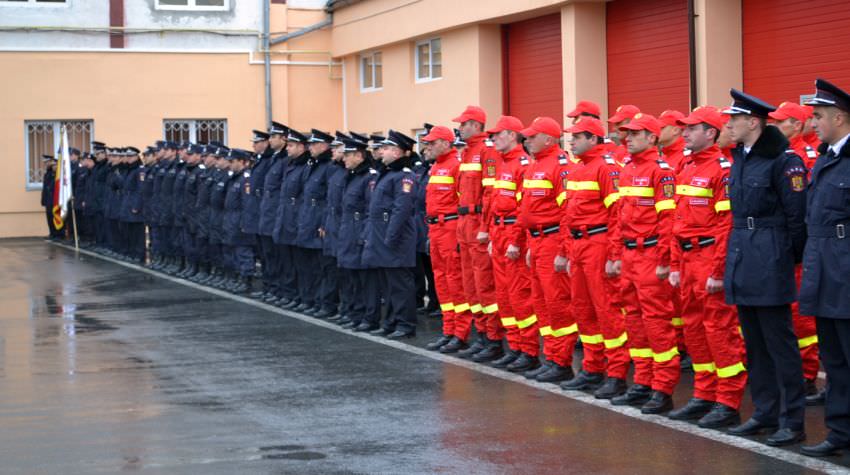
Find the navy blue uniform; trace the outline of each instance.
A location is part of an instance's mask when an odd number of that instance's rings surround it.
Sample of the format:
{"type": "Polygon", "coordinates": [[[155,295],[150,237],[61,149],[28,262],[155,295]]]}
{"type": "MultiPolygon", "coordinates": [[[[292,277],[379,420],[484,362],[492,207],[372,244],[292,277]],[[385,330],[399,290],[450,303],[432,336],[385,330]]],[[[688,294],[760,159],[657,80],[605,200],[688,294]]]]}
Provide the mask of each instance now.
{"type": "Polygon", "coordinates": [[[235,173],[231,175],[226,185],[226,191],[224,203],[224,214],[222,222],[223,238],[226,255],[230,256],[232,269],[241,277],[246,278],[252,274],[254,269],[254,262],[253,245],[255,241],[255,235],[244,231],[242,224],[242,215],[246,201],[245,196],[250,194],[250,171],[235,173]]]}
{"type": "Polygon", "coordinates": [[[794,267],[801,257],[806,238],[804,221],[806,171],[800,157],[787,152],[788,141],[775,126],[767,126],[748,154],[741,145],[734,150],[729,192],[733,217],[733,227],[729,240],[724,283],[727,303],[737,305],[746,347],[752,395],[756,410],[752,418],[764,424],[777,424],[782,428],[802,431],[805,400],[801,358],[792,326],[790,303],[796,299],[794,267]]]}
{"type": "Polygon", "coordinates": [[[107,178],[107,199],[105,203],[106,209],[105,215],[108,223],[108,244],[110,249],[114,252],[122,254],[126,253],[124,246],[124,239],[122,235],[123,230],[120,224],[120,209],[121,205],[124,181],[123,171],[124,165],[112,165],[107,178]]]}
{"type": "Polygon", "coordinates": [[[408,166],[410,159],[402,158],[379,170],[370,183],[368,219],[365,231],[363,258],[365,264],[380,269],[382,278],[381,283],[388,307],[387,317],[382,326],[386,332],[400,331],[414,334],[416,326],[414,266],[416,262],[416,234],[414,206],[416,177],[408,166]]]}
{"type": "MultiPolygon", "coordinates": [[[[195,207],[196,221],[196,237],[198,244],[199,265],[208,266],[212,263],[212,250],[210,242],[210,199],[212,189],[216,182],[216,176],[217,170],[214,168],[208,168],[204,165],[199,165],[198,187],[195,207]]],[[[205,278],[207,273],[203,271],[200,278],[205,278]]]]}
{"type": "Polygon", "coordinates": [[[252,174],[252,187],[258,203],[257,230],[258,238],[257,243],[258,251],[262,265],[263,288],[266,293],[264,298],[268,301],[281,297],[280,282],[282,270],[280,252],[272,237],[278,208],[280,204],[280,188],[282,184],[286,153],[285,148],[278,152],[268,148],[255,164],[252,174]]]}
{"type": "Polygon", "coordinates": [[[280,189],[278,209],[273,234],[274,241],[279,247],[282,271],[280,282],[280,288],[281,297],[285,300],[295,301],[312,306],[315,302],[303,300],[299,279],[300,249],[295,246],[297,235],[297,213],[301,203],[303,187],[303,175],[310,157],[309,151],[297,157],[289,157],[284,160],[282,185],[280,189]]]}
{"type": "Polygon", "coordinates": [[[232,264],[227,255],[223,253],[224,236],[223,227],[223,223],[225,200],[227,192],[227,185],[233,175],[232,171],[219,170],[215,175],[215,181],[212,186],[210,192],[209,217],[209,240],[211,247],[212,261],[218,266],[228,270],[232,270],[232,264]]]}
{"type": "Polygon", "coordinates": [[[418,307],[424,306],[424,297],[428,297],[428,308],[433,310],[438,308],[438,303],[435,286],[434,276],[429,253],[428,227],[426,221],[426,191],[429,178],[430,162],[416,161],[412,169],[417,179],[416,196],[414,207],[415,213],[415,222],[417,230],[416,279],[416,294],[418,307]]]}
{"type": "Polygon", "coordinates": [[[107,179],[111,168],[105,160],[102,160],[95,165],[94,198],[96,241],[98,247],[105,247],[108,243],[108,224],[106,216],[107,186],[107,179]]]}
{"type": "Polygon", "coordinates": [[[125,227],[125,252],[132,259],[143,262],[145,255],[144,230],[144,207],[143,196],[144,174],[147,168],[138,164],[130,166],[124,179],[122,199],[120,211],[120,217],[125,227]]]}
{"type": "Polygon", "coordinates": [[[55,228],[53,221],[53,214],[52,210],[53,204],[53,198],[55,186],[55,167],[51,167],[44,173],[41,194],[41,206],[44,207],[50,238],[57,238],[61,237],[61,233],[55,228]]]}
{"type": "MultiPolygon", "coordinates": [[[[323,247],[322,251],[324,258],[332,267],[332,273],[324,276],[324,284],[335,300],[339,299],[339,312],[343,315],[349,315],[356,295],[353,291],[351,278],[338,266],[336,253],[340,219],[341,213],[342,195],[347,177],[350,173],[345,168],[344,164],[341,160],[331,162],[327,187],[326,210],[322,227],[324,234],[322,241],[323,247]]],[[[329,310],[333,311],[332,305],[326,305],[329,310]]]]}
{"type": "Polygon", "coordinates": [[[172,220],[171,243],[173,250],[174,256],[181,260],[186,254],[186,246],[184,230],[185,216],[185,206],[184,197],[186,180],[188,173],[188,164],[180,159],[175,169],[175,175],[172,190],[171,204],[172,220]]]}
{"type": "Polygon", "coordinates": [[[202,251],[200,242],[198,238],[198,232],[199,224],[198,219],[199,215],[197,206],[198,196],[202,174],[205,169],[200,165],[193,165],[187,169],[187,174],[185,182],[182,200],[183,206],[183,218],[184,222],[183,235],[183,239],[185,255],[190,268],[190,275],[197,271],[197,266],[200,261],[202,251]]]}

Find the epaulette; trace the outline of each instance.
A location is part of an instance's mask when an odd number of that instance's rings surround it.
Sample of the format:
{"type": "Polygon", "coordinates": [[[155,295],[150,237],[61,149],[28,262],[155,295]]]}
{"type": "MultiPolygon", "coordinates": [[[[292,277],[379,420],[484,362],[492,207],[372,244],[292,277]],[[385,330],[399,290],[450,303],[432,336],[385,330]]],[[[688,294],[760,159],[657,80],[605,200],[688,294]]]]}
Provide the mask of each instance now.
{"type": "Polygon", "coordinates": [[[559,160],[559,164],[562,165],[566,165],[569,163],[568,160],[567,156],[563,154],[562,154],[558,156],[559,160]]]}
{"type": "Polygon", "coordinates": [[[617,164],[612,154],[605,154],[603,157],[605,162],[610,165],[615,165],[617,164]]]}
{"type": "Polygon", "coordinates": [[[527,156],[524,155],[519,158],[519,160],[520,164],[524,166],[528,165],[529,163],[527,156]]]}
{"type": "Polygon", "coordinates": [[[730,161],[723,156],[721,155],[718,159],[718,160],[720,164],[721,168],[725,169],[727,168],[731,168],[732,165],[730,161]]]}
{"type": "Polygon", "coordinates": [[[667,162],[662,159],[658,159],[657,162],[660,168],[666,170],[671,170],[672,168],[667,162]]]}
{"type": "Polygon", "coordinates": [[[693,152],[689,149],[684,149],[683,152],[683,156],[690,156],[692,153],[693,152]]]}
{"type": "Polygon", "coordinates": [[[402,170],[403,172],[412,173],[412,170],[410,168],[406,167],[405,166],[402,170]]]}

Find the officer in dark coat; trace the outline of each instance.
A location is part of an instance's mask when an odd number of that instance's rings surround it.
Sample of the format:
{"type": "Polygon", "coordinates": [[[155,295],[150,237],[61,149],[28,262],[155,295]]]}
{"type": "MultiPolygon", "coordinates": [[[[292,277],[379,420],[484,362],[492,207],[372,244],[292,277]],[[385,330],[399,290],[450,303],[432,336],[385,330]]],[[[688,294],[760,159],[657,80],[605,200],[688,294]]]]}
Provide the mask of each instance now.
{"type": "Polygon", "coordinates": [[[337,235],[335,241],[335,253],[339,268],[344,271],[341,279],[348,280],[351,301],[344,316],[336,322],[346,328],[361,332],[378,330],[380,321],[380,278],[378,270],[363,263],[363,247],[368,204],[369,185],[378,173],[371,167],[372,161],[365,140],[343,139],[344,155],[343,159],[346,172],[340,199],[337,235]]]}
{"type": "Polygon", "coordinates": [[[186,142],[182,142],[178,150],[178,159],[174,166],[174,175],[170,193],[170,213],[171,217],[170,224],[169,243],[172,255],[172,263],[162,271],[172,274],[177,274],[183,270],[184,264],[184,258],[186,253],[184,239],[184,225],[185,221],[183,197],[188,166],[187,159],[193,144],[186,142]]]}
{"type": "Polygon", "coordinates": [[[269,146],[270,135],[266,132],[253,130],[253,135],[251,140],[253,149],[253,158],[251,167],[249,171],[249,183],[244,189],[251,192],[243,197],[244,203],[242,218],[242,226],[245,231],[254,235],[256,246],[254,254],[258,257],[261,264],[263,287],[252,293],[250,297],[260,299],[269,295],[270,285],[268,274],[269,262],[268,255],[261,253],[260,218],[260,212],[264,182],[269,168],[272,164],[271,158],[274,152],[269,146]]]}
{"type": "Polygon", "coordinates": [[[215,266],[214,278],[207,283],[213,287],[222,288],[235,283],[235,277],[232,258],[225,250],[224,217],[227,186],[234,174],[230,167],[229,154],[231,150],[219,147],[216,154],[218,171],[215,175],[215,180],[210,190],[209,219],[209,239],[211,250],[211,259],[215,266]]]}
{"type": "Polygon", "coordinates": [[[301,206],[305,172],[311,156],[306,147],[307,137],[295,130],[289,129],[287,140],[287,157],[283,172],[283,181],[280,191],[280,198],[274,230],[274,240],[280,247],[280,254],[282,262],[281,292],[284,297],[279,305],[283,308],[296,310],[300,312],[314,307],[312,294],[315,289],[304,288],[302,276],[304,272],[302,267],[307,259],[301,253],[302,248],[296,247],[298,230],[298,212],[301,206]]]}
{"type": "Polygon", "coordinates": [[[122,199],[124,176],[126,173],[126,168],[123,164],[123,151],[119,148],[112,148],[107,153],[109,164],[109,173],[107,177],[107,190],[105,204],[105,215],[108,225],[108,249],[105,253],[109,256],[116,257],[124,253],[125,250],[123,245],[122,232],[120,221],[120,207],[122,199]]]}
{"type": "Polygon", "coordinates": [[[218,146],[207,144],[202,155],[203,163],[199,164],[198,186],[195,207],[196,239],[198,244],[199,264],[199,271],[190,279],[196,282],[203,283],[211,279],[212,251],[209,239],[210,235],[210,198],[211,190],[215,182],[215,178],[218,171],[216,167],[218,146]]]}
{"type": "Polygon", "coordinates": [[[184,184],[182,186],[182,194],[177,198],[181,204],[180,209],[180,218],[183,223],[181,239],[184,255],[186,262],[183,270],[177,274],[178,277],[190,279],[199,270],[200,248],[199,241],[197,237],[198,215],[196,206],[200,172],[203,171],[199,167],[206,149],[205,145],[195,144],[188,148],[185,157],[186,164],[184,184]]]}
{"type": "Polygon", "coordinates": [[[53,156],[43,154],[42,159],[45,164],[46,169],[43,178],[41,194],[41,206],[44,207],[49,233],[48,238],[53,239],[59,239],[61,235],[54,225],[53,216],[53,203],[55,186],[56,160],[53,156]]]}
{"type": "Polygon", "coordinates": [[[110,168],[106,156],[106,149],[105,145],[99,142],[93,142],[96,160],[93,185],[94,191],[92,198],[93,204],[93,210],[95,214],[96,249],[102,251],[106,249],[108,235],[107,230],[108,224],[106,220],[106,207],[107,187],[106,182],[109,175],[110,168]]]}
{"type": "Polygon", "coordinates": [[[93,161],[89,153],[85,153],[81,158],[80,164],[76,176],[76,180],[74,184],[74,204],[79,233],[79,238],[82,246],[88,244],[91,239],[91,234],[92,230],[91,223],[91,218],[88,212],[88,194],[90,187],[89,183],[92,177],[93,161]]]}
{"type": "Polygon", "coordinates": [[[342,194],[348,172],[343,161],[345,145],[343,141],[351,138],[338,130],[331,145],[332,154],[326,196],[326,211],[320,230],[320,236],[322,240],[322,251],[323,259],[332,264],[332,274],[325,277],[324,283],[339,301],[339,311],[334,314],[325,316],[329,321],[336,321],[350,312],[352,301],[357,298],[352,292],[352,281],[345,271],[338,266],[336,253],[342,194]]]}
{"type": "Polygon", "coordinates": [[[242,217],[246,203],[246,196],[250,196],[250,164],[252,153],[246,150],[238,149],[232,149],[228,155],[230,163],[230,178],[227,183],[224,206],[224,215],[222,225],[225,254],[231,257],[231,268],[235,274],[235,280],[232,284],[225,286],[226,290],[241,294],[247,292],[250,288],[250,279],[254,272],[255,262],[253,248],[255,241],[255,233],[244,232],[242,217]]]}
{"type": "Polygon", "coordinates": [[[147,168],[140,162],[137,149],[133,147],[128,147],[127,167],[127,171],[124,178],[122,199],[120,211],[120,218],[126,229],[125,253],[130,260],[143,263],[145,255],[144,210],[143,191],[147,168]]]}
{"type": "MultiPolygon", "coordinates": [[[[265,161],[265,170],[263,179],[254,179],[254,186],[259,186],[259,191],[255,188],[254,193],[261,195],[258,228],[258,246],[263,266],[263,301],[273,305],[282,305],[289,304],[295,296],[295,290],[285,291],[282,285],[286,248],[277,243],[274,238],[276,221],[281,203],[280,192],[284,179],[284,172],[288,164],[287,153],[287,138],[289,130],[286,126],[277,122],[273,122],[268,130],[269,138],[267,151],[270,155],[265,161]]],[[[287,267],[291,267],[291,263],[287,263],[287,267]]]]}
{"type": "Polygon", "coordinates": [[[391,130],[384,142],[385,148],[382,154],[383,166],[370,184],[368,219],[365,231],[363,259],[365,263],[380,270],[384,297],[387,302],[387,316],[380,329],[369,333],[384,335],[391,340],[416,336],[416,314],[414,270],[416,263],[416,231],[414,206],[416,179],[410,167],[410,159],[406,152],[410,152],[415,141],[401,133],[391,130]]]}
{"type": "Polygon", "coordinates": [[[827,375],[825,406],[825,421],[829,432],[825,440],[815,445],[802,447],[802,453],[812,456],[828,456],[850,446],[850,237],[848,233],[850,229],[850,94],[827,81],[819,78],[816,82],[816,96],[805,103],[814,107],[813,126],[821,142],[821,153],[814,166],[807,194],[808,199],[806,221],[808,236],[803,259],[803,272],[800,293],[800,313],[806,315],[814,315],[816,319],[820,358],[827,375]]]}
{"type": "Polygon", "coordinates": [[[771,446],[785,446],[805,439],[804,426],[805,393],[801,358],[793,330],[790,304],[796,299],[794,264],[800,261],[806,238],[804,221],[805,205],[806,170],[800,158],[787,150],[790,143],[775,126],[765,126],[767,115],[776,108],[757,98],[733,89],[731,93],[735,103],[723,112],[732,116],[725,127],[731,139],[739,145],[733,152],[733,164],[730,175],[729,192],[733,217],[733,228],[729,237],[724,283],[708,281],[708,286],[723,287],[727,302],[737,306],[746,348],[751,393],[756,410],[752,417],[744,423],[729,430],[733,435],[753,435],[768,429],[776,431],[765,440],[771,446]]]}

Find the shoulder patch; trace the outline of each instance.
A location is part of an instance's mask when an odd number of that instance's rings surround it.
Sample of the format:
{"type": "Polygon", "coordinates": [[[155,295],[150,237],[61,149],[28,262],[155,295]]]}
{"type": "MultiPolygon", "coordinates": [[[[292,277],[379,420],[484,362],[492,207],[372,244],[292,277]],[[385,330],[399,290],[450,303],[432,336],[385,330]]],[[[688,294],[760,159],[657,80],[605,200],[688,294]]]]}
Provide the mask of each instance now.
{"type": "Polygon", "coordinates": [[[658,159],[657,162],[660,168],[666,170],[671,170],[672,168],[667,162],[662,159],[658,159]]]}
{"type": "Polygon", "coordinates": [[[617,164],[612,154],[608,153],[603,156],[606,163],[610,165],[615,165],[617,164]]]}
{"type": "Polygon", "coordinates": [[[527,157],[523,155],[523,156],[520,157],[519,161],[521,165],[525,166],[529,164],[529,161],[527,157]]]}
{"type": "Polygon", "coordinates": [[[807,158],[817,158],[817,153],[814,149],[814,148],[809,145],[805,147],[807,158]]]}
{"type": "Polygon", "coordinates": [[[720,164],[721,168],[730,168],[732,165],[730,161],[723,156],[721,155],[718,159],[718,160],[720,164]]]}

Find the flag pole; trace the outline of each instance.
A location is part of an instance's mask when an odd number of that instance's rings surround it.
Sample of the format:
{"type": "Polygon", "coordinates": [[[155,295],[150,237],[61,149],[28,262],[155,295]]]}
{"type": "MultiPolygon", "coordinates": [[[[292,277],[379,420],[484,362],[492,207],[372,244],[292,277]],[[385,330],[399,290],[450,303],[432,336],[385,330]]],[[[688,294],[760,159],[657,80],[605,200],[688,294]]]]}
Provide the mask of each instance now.
{"type": "Polygon", "coordinates": [[[75,250],[78,254],[79,250],[79,244],[77,224],[74,204],[75,198],[72,196],[70,200],[71,206],[71,210],[73,230],[74,236],[75,250]]]}

